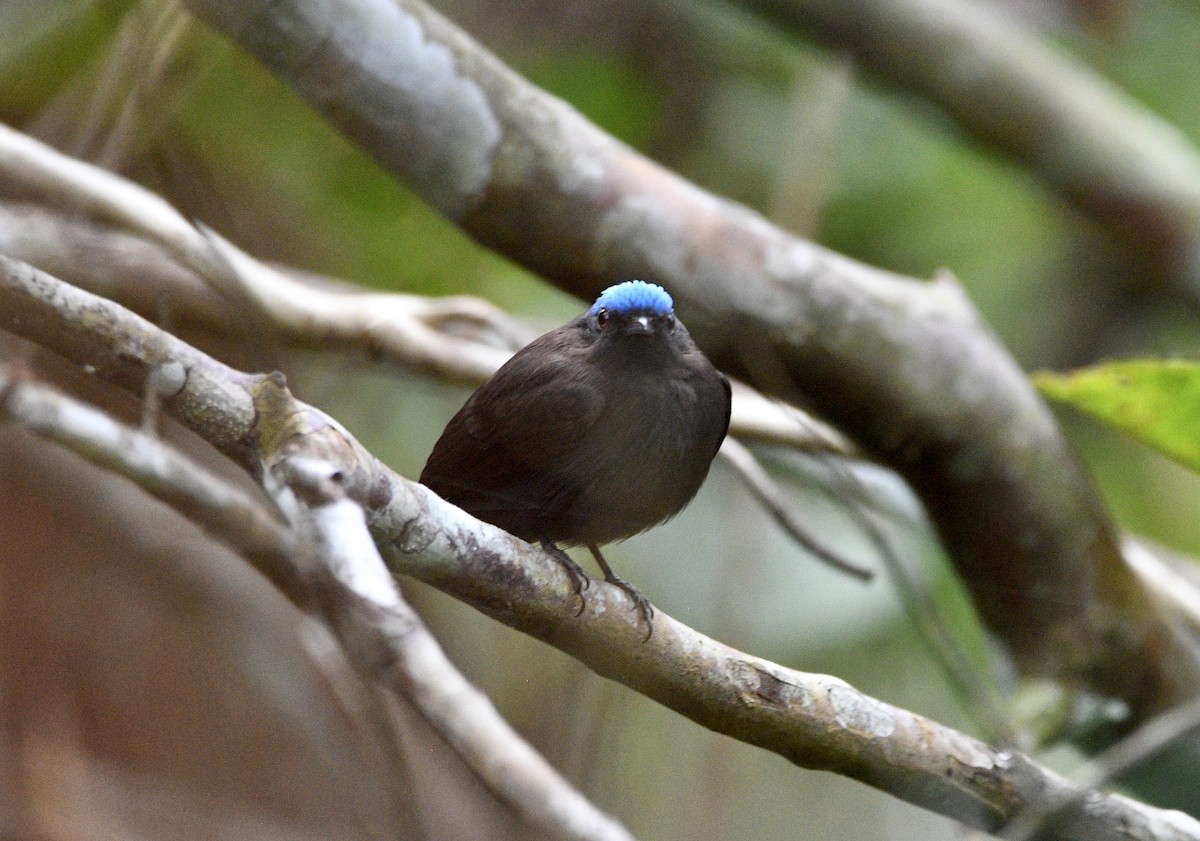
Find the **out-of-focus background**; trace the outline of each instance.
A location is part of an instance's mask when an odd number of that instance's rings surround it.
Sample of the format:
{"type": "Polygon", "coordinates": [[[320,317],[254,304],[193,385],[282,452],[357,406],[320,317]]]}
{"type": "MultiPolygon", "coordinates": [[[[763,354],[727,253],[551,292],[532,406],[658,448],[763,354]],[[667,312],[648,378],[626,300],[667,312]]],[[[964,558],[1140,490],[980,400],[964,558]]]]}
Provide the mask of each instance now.
{"type": "MultiPolygon", "coordinates": [[[[387,702],[385,712],[410,722],[412,737],[395,756],[355,730],[365,704],[317,653],[312,631],[247,567],[131,488],[10,430],[0,430],[0,704],[8,725],[0,749],[0,834],[59,838],[372,837],[381,825],[409,838],[527,838],[408,711],[387,702]]],[[[925,102],[863,76],[849,57],[828,53],[723,3],[638,0],[448,0],[437,7],[533,82],[564,98],[602,127],[706,188],[750,205],[786,228],[872,264],[921,277],[952,270],[1006,346],[1031,371],[1139,354],[1195,355],[1197,310],[1141,259],[1022,171],[972,142],[925,102]]],[[[167,1],[3,0],[0,4],[0,121],[138,180],[256,256],[383,290],[484,296],[540,331],[565,321],[586,306],[475,245],[325,125],[262,68],[167,1]]],[[[644,840],[963,838],[956,825],[840,777],[794,768],[780,758],[715,735],[426,587],[402,582],[455,661],[555,765],[644,840]]],[[[974,733],[978,728],[916,637],[886,576],[864,586],[822,566],[789,541],[719,462],[695,503],[672,522],[609,551],[609,561],[665,611],[721,641],[801,670],[833,673],[872,695],[974,733]]],[[[1093,67],[1200,144],[1200,7],[1185,0],[1122,3],[1010,0],[1005,12],[1093,67]]],[[[330,412],[397,471],[412,478],[467,391],[340,352],[294,352],[228,335],[196,339],[242,368],[284,367],[298,396],[330,412]]],[[[1063,419],[1123,527],[1189,553],[1200,553],[1200,486],[1191,474],[1095,425],[1069,415],[1063,419]]],[[[889,533],[904,560],[923,578],[988,683],[986,644],[911,495],[885,471],[865,469],[860,478],[894,518],[889,533]]],[[[825,461],[759,449],[815,534],[849,558],[880,566],[831,486],[825,461]]],[[[1067,771],[1079,760],[1062,749],[1043,758],[1067,771]]]]}

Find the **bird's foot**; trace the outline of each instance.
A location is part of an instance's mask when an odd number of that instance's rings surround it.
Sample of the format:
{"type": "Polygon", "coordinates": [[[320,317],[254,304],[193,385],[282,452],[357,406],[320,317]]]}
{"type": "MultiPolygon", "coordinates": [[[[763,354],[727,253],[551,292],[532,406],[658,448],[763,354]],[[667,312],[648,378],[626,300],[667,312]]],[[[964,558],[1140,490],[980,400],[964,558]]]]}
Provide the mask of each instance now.
{"type": "Polygon", "coordinates": [[[540,540],[540,547],[560,565],[572,580],[575,595],[579,597],[580,605],[576,615],[581,615],[586,606],[586,601],[582,591],[590,587],[590,579],[584,571],[565,551],[549,540],[540,540]]]}
{"type": "Polygon", "coordinates": [[[633,602],[633,608],[639,612],[646,626],[646,635],[643,641],[647,641],[651,638],[653,631],[653,622],[654,608],[647,598],[631,583],[615,575],[609,575],[605,580],[609,583],[621,589],[628,594],[633,602]]]}
{"type": "Polygon", "coordinates": [[[647,628],[647,632],[643,642],[647,641],[652,637],[654,608],[649,601],[634,585],[618,576],[609,566],[597,546],[592,545],[588,547],[604,573],[606,582],[619,588],[628,594],[633,602],[633,608],[639,612],[647,628]]]}

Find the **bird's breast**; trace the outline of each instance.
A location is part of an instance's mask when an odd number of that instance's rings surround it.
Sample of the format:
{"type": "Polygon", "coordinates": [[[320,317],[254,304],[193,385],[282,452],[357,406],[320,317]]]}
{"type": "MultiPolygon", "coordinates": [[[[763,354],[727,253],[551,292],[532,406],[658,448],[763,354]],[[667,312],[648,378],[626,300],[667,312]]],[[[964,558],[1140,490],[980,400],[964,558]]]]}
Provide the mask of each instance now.
{"type": "Polygon", "coordinates": [[[577,460],[569,468],[569,475],[588,478],[579,485],[575,506],[589,533],[578,542],[605,543],[631,536],[672,516],[692,499],[707,474],[714,446],[702,430],[703,416],[697,410],[696,390],[677,378],[669,381],[636,385],[627,383],[619,399],[606,401],[606,409],[576,454],[577,460]]]}

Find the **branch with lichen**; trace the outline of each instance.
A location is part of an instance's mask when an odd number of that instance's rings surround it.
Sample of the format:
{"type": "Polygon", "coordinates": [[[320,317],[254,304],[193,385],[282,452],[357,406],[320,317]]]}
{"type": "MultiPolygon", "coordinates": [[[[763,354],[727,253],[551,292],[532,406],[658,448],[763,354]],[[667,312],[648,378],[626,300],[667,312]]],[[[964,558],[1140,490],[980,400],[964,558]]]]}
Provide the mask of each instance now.
{"type": "Polygon", "coordinates": [[[1194,694],[1198,669],[1123,562],[1119,540],[1105,507],[1050,412],[950,278],[925,283],[874,269],[782,232],[748,209],[705,193],[603,133],[564,103],[533,87],[420,0],[384,4],[347,0],[317,7],[303,1],[186,0],[190,10],[249,50],[349,137],[477,240],[586,299],[630,276],[651,279],[670,288],[681,316],[710,360],[770,395],[804,400],[905,477],[921,498],[989,630],[1004,643],[1022,673],[1124,700],[1133,711],[1129,724],[1194,694]]]}
{"type": "MultiPolygon", "coordinates": [[[[266,486],[281,481],[310,508],[349,499],[363,510],[372,538],[393,569],[426,581],[509,625],[562,649],[597,672],[639,691],[707,727],[777,753],[802,766],[835,771],[972,826],[994,830],[1030,808],[1064,808],[1042,837],[1069,839],[1200,839],[1200,822],[1114,795],[1084,792],[1022,753],[1001,751],[930,720],[869,697],[836,678],[798,672],[726,647],[660,612],[652,639],[643,644],[643,633],[622,592],[599,581],[590,588],[582,612],[571,582],[559,564],[541,551],[465,514],[416,484],[397,476],[363,449],[339,424],[291,397],[277,377],[246,374],[230,369],[116,304],[70,286],[26,264],[0,256],[0,327],[38,343],[136,396],[154,388],[163,411],[229,455],[266,486]],[[289,461],[301,467],[299,477],[277,469],[289,461]]],[[[378,613],[378,598],[337,613],[353,632],[377,640],[394,638],[399,620],[378,613]]],[[[4,393],[9,413],[22,392],[10,384],[4,393]]],[[[362,589],[338,591],[339,599],[361,598],[362,589]]],[[[184,492],[167,477],[168,496],[184,492]]],[[[196,517],[213,528],[214,518],[196,517]]]]}

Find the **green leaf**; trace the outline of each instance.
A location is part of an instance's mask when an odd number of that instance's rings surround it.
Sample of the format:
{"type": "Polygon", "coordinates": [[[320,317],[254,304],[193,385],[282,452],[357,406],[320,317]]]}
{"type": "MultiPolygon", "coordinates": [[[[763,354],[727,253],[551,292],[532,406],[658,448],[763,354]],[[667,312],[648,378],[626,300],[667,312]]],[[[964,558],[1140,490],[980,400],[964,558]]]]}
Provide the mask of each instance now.
{"type": "Polygon", "coordinates": [[[1129,360],[1098,365],[1066,374],[1044,372],[1034,375],[1034,383],[1044,395],[1070,404],[1095,416],[1193,470],[1200,472],[1200,364],[1175,360],[1129,360]]]}

